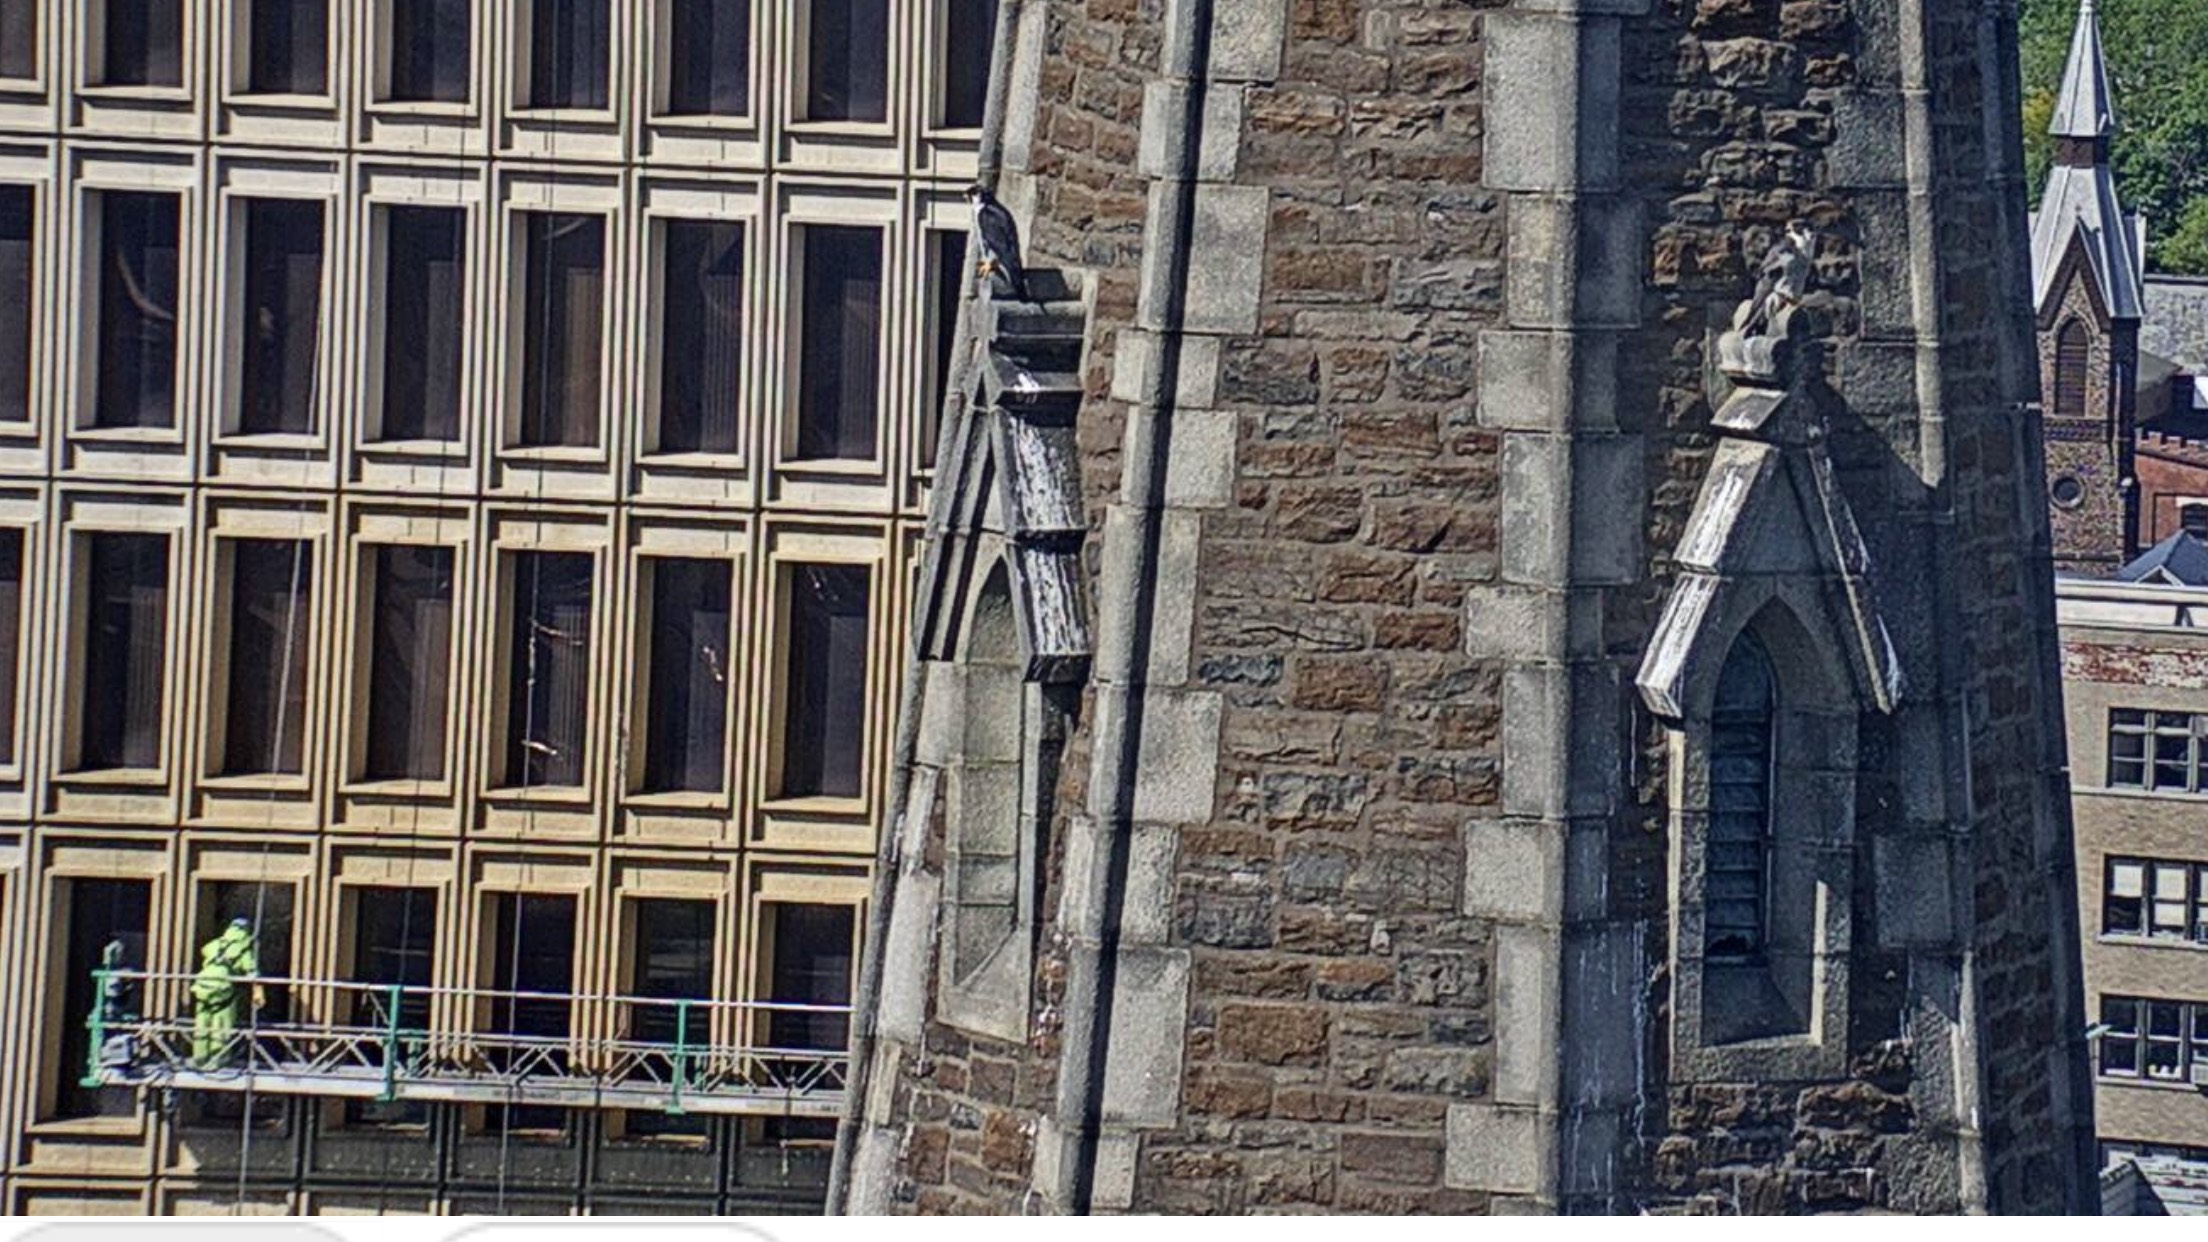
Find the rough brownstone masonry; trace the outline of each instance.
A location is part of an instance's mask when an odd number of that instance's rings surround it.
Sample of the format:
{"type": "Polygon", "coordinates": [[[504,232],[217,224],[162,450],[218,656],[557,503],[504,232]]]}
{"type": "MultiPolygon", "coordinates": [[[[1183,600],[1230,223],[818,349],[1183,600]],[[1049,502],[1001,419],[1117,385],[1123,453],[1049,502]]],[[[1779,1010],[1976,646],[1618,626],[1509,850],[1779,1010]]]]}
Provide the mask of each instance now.
{"type": "Polygon", "coordinates": [[[900,806],[883,855],[833,1207],[843,1211],[1530,1212],[2066,1211],[2091,1199],[2090,1132],[2021,177],[2013,4],[1904,0],[1005,0],[987,162],[1023,225],[1038,302],[968,304],[901,738],[900,806]],[[1773,324],[1726,334],[1786,223],[1811,226],[1810,295],[1773,324]]]}

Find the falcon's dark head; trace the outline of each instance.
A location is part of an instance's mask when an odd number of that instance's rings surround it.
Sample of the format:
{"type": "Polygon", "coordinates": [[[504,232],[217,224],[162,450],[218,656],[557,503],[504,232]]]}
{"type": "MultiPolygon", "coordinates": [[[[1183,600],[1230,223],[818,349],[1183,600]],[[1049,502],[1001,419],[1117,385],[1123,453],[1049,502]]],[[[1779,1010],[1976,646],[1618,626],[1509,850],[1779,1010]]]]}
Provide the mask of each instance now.
{"type": "Polygon", "coordinates": [[[994,197],[988,188],[978,183],[974,183],[967,186],[962,192],[964,197],[970,201],[978,203],[984,203],[995,202],[994,197]]]}

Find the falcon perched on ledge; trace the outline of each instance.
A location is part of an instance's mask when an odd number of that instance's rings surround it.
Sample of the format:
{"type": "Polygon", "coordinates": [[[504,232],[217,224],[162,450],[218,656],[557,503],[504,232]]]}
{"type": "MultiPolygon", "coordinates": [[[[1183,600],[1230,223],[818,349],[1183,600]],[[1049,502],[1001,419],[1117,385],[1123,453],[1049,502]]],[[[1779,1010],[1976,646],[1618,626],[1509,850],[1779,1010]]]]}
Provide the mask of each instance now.
{"type": "Polygon", "coordinates": [[[1009,211],[982,184],[968,186],[965,195],[975,206],[975,235],[979,246],[978,274],[989,279],[990,296],[1004,296],[1023,302],[1028,300],[1017,225],[1009,211]]]}

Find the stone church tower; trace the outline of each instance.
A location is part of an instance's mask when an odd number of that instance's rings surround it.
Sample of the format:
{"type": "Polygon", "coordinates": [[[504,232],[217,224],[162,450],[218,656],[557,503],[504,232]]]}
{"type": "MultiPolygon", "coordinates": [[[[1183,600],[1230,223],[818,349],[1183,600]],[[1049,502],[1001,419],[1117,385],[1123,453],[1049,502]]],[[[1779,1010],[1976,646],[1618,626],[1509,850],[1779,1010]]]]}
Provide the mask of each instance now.
{"type": "Polygon", "coordinates": [[[871,928],[833,1211],[1808,1212],[2084,1211],[2095,1198],[2021,165],[2013,3],[2006,0],[1524,0],[1443,8],[1388,0],[1003,0],[983,172],[1022,223],[1032,301],[971,297],[963,309],[871,928]]]}
{"type": "Polygon", "coordinates": [[[2058,569],[2106,575],[2137,554],[2139,488],[2134,466],[2143,274],[2142,222],[2123,213],[2110,163],[2110,145],[2116,125],[2094,0],[2083,0],[2050,132],[2055,140],[2054,163],[2032,228],[2033,264],[2054,552],[2058,569]]]}

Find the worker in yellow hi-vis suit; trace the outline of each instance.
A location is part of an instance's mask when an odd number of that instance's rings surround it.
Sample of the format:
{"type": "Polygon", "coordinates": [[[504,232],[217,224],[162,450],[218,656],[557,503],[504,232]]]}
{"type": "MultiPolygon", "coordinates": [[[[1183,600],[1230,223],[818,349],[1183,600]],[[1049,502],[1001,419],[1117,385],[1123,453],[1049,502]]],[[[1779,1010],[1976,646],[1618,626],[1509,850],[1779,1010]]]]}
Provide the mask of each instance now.
{"type": "MultiPolygon", "coordinates": [[[[200,1069],[212,1069],[229,1060],[230,1042],[238,1022],[239,980],[259,974],[251,922],[241,915],[201,949],[202,964],[191,985],[194,1020],[193,1060],[200,1069]]],[[[256,1011],[266,1003],[265,989],[257,983],[252,985],[252,1001],[256,1011]]]]}

